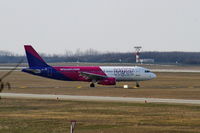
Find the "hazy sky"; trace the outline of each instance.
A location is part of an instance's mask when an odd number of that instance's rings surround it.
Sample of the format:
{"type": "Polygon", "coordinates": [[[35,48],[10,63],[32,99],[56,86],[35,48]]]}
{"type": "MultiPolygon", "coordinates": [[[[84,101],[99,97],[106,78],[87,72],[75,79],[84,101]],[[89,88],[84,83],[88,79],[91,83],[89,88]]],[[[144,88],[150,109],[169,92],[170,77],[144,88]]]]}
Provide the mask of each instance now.
{"type": "Polygon", "coordinates": [[[139,45],[143,46],[143,51],[196,51],[200,52],[200,0],[0,0],[0,50],[8,50],[20,54],[24,54],[23,44],[32,44],[39,52],[48,53],[63,53],[67,50],[74,51],[79,48],[83,50],[91,48],[101,51],[122,51],[120,52],[134,51],[134,46],[139,45]]]}

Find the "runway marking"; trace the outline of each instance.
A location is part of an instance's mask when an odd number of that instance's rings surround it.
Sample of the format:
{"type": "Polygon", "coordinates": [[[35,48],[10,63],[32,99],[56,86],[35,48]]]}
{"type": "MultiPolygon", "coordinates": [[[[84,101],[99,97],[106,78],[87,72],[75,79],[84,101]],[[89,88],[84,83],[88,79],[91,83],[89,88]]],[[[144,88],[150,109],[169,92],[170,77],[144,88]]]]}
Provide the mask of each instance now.
{"type": "Polygon", "coordinates": [[[77,86],[78,89],[82,88],[82,86],[77,86]]]}
{"type": "Polygon", "coordinates": [[[8,98],[25,99],[41,99],[58,100],[66,100],[83,101],[94,101],[111,102],[128,102],[151,103],[164,103],[181,104],[200,104],[200,100],[195,100],[177,99],[170,99],[152,98],[143,98],[125,97],[116,97],[98,96],[88,96],[70,95],[62,95],[44,94],[30,94],[12,93],[0,93],[0,97],[3,98],[8,98]]]}

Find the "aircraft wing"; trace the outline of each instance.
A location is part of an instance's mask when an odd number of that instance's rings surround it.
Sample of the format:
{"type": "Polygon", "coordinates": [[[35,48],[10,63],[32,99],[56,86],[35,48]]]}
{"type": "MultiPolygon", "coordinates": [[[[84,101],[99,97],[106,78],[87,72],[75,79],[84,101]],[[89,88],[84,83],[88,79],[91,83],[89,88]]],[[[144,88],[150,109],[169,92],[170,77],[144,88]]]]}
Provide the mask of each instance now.
{"type": "Polygon", "coordinates": [[[96,80],[99,80],[107,78],[107,76],[97,74],[85,72],[80,72],[80,74],[88,79],[94,80],[98,81],[96,80]]]}

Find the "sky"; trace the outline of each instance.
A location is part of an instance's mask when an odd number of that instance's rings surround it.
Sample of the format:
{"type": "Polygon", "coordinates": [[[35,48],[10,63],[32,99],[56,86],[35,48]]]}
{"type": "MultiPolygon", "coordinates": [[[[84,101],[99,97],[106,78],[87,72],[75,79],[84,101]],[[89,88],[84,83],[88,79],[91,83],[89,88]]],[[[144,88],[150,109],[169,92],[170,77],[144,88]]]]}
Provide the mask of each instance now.
{"type": "Polygon", "coordinates": [[[23,44],[27,44],[32,45],[38,52],[49,54],[64,54],[67,50],[74,51],[78,49],[82,50],[86,50],[91,48],[103,52],[109,51],[118,52],[130,52],[134,51],[134,46],[142,46],[142,51],[188,51],[200,52],[200,0],[0,0],[0,50],[7,50],[19,54],[24,54],[23,44]]]}

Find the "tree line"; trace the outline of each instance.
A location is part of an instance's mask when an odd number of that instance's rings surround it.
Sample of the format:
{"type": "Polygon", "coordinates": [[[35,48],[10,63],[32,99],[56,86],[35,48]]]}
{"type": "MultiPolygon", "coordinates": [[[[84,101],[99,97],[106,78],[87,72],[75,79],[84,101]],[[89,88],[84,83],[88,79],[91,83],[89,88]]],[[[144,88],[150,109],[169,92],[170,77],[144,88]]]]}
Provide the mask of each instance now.
{"type": "MultiPolygon", "coordinates": [[[[61,62],[84,62],[105,63],[135,63],[135,54],[130,52],[123,52],[125,53],[117,52],[109,52],[101,53],[101,52],[94,50],[90,49],[85,51],[78,50],[74,52],[68,51],[67,50],[65,54],[60,55],[54,54],[53,55],[41,54],[45,61],[50,63],[61,62]]],[[[140,57],[140,58],[145,59],[154,59],[155,63],[158,64],[185,64],[200,65],[200,52],[160,52],[156,51],[150,52],[146,51],[148,52],[141,52],[140,57]]],[[[24,63],[27,62],[25,55],[20,55],[14,54],[8,51],[0,51],[0,63],[16,63],[20,61],[18,60],[24,59],[24,63]]]]}

